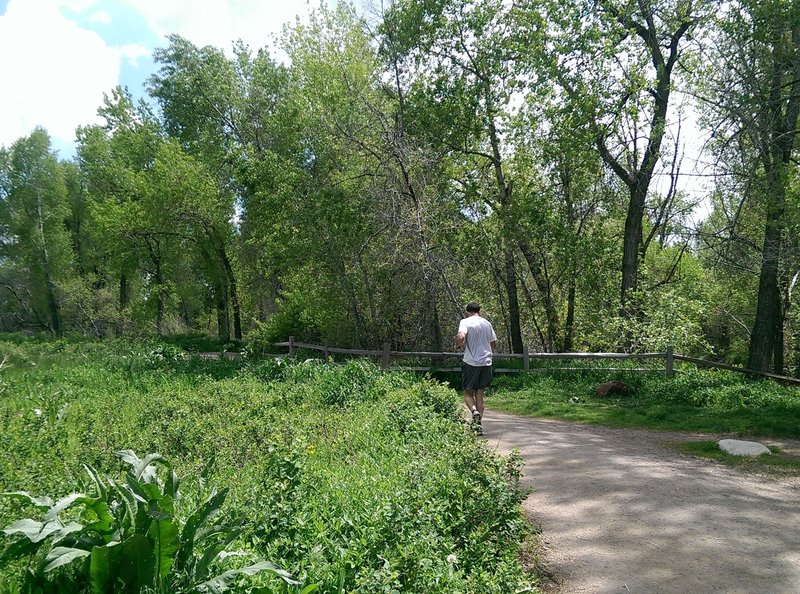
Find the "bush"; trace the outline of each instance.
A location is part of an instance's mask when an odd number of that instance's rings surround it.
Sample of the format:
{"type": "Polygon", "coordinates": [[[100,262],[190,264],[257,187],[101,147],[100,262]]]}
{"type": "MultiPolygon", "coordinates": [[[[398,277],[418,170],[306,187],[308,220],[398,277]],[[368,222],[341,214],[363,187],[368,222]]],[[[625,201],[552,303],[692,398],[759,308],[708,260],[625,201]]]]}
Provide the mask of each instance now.
{"type": "MultiPolygon", "coordinates": [[[[174,522],[182,527],[208,497],[209,482],[227,490],[225,502],[229,524],[242,529],[239,547],[255,558],[268,559],[305,583],[318,584],[320,592],[513,592],[530,585],[519,563],[519,545],[529,531],[518,504],[523,496],[518,487],[518,461],[498,457],[463,428],[457,394],[441,384],[409,374],[385,373],[366,361],[352,361],[342,365],[286,358],[270,360],[208,361],[197,358],[152,358],[152,344],[139,347],[120,342],[73,344],[67,341],[56,355],[48,345],[19,343],[15,364],[1,373],[6,389],[0,408],[0,490],[69,495],[84,463],[113,478],[119,471],[119,459],[111,453],[123,449],[163,453],[177,474],[186,478],[181,487],[183,498],[175,507],[174,522]],[[49,395],[40,417],[33,410],[44,406],[31,395],[49,395]]],[[[274,577],[255,575],[248,580],[255,592],[281,592],[274,577]]],[[[19,507],[0,497],[0,527],[20,517],[19,507]]],[[[78,581],[78,562],[54,573],[78,581]]],[[[0,568],[0,581],[9,579],[13,567],[0,568]]]]}
{"type": "Polygon", "coordinates": [[[2,494],[31,504],[44,512],[41,521],[29,518],[16,521],[2,531],[12,539],[0,557],[2,565],[18,560],[28,559],[21,578],[21,590],[33,592],[140,592],[145,589],[155,592],[224,592],[239,577],[269,571],[293,586],[299,584],[268,561],[224,570],[225,558],[234,554],[226,549],[246,530],[246,524],[221,522],[217,519],[228,492],[212,489],[205,500],[182,522],[178,520],[179,479],[165,459],[154,453],[140,460],[133,451],[125,450],[116,453],[129,466],[123,483],[101,475],[87,465],[85,469],[94,487],[94,495],[73,493],[54,503],[49,497],[34,497],[23,491],[2,494]],[[68,513],[72,520],[63,520],[68,513]]]}

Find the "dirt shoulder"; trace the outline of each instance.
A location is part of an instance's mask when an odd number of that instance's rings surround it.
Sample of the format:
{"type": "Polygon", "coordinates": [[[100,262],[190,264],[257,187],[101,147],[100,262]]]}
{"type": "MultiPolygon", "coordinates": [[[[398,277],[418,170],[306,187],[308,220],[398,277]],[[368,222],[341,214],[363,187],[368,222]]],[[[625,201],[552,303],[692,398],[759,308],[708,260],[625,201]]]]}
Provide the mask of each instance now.
{"type": "MultiPolygon", "coordinates": [[[[614,429],[509,415],[487,410],[483,425],[489,445],[504,453],[517,448],[525,460],[523,485],[534,489],[523,505],[533,522],[541,528],[545,568],[553,577],[546,589],[560,594],[630,592],[653,593],[705,593],[800,592],[800,481],[769,479],[745,475],[720,464],[679,454],[675,442],[710,437],[646,430],[614,429]]],[[[763,440],[766,444],[794,450],[797,443],[763,440]]]]}

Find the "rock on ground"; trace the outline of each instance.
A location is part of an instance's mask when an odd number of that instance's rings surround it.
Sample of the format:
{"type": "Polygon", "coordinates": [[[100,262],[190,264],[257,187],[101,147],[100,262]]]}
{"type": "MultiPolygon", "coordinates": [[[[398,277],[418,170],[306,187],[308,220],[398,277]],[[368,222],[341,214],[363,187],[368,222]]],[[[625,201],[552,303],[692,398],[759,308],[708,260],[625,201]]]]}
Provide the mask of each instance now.
{"type": "Polygon", "coordinates": [[[723,439],[718,442],[719,446],[723,451],[732,455],[743,456],[758,456],[764,454],[771,454],[770,450],[764,445],[757,442],[732,439],[723,439]]]}

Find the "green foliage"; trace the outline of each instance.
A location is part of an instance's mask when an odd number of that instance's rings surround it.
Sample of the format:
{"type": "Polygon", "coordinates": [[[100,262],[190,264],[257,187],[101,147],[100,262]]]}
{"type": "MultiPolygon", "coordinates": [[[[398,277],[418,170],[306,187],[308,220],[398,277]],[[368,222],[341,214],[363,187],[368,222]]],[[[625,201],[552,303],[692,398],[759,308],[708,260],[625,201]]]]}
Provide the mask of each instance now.
{"type": "Polygon", "coordinates": [[[286,573],[267,561],[222,571],[219,564],[232,553],[226,549],[239,538],[246,526],[217,520],[228,492],[212,489],[207,498],[180,523],[177,516],[180,479],[161,455],[151,454],[141,460],[132,450],[123,450],[116,453],[128,467],[124,482],[101,476],[91,466],[84,467],[94,488],[94,495],[74,493],[55,502],[48,497],[34,497],[22,491],[1,494],[32,504],[43,512],[41,521],[30,518],[16,521],[2,529],[12,539],[0,557],[0,563],[7,564],[18,559],[28,559],[21,586],[23,591],[38,592],[139,592],[145,589],[157,592],[193,592],[222,593],[239,575],[251,575],[266,571],[275,574],[291,585],[298,584],[286,573]],[[51,580],[49,574],[59,567],[78,564],[71,582],[63,578],[51,580]],[[65,516],[76,518],[65,522],[65,516]]]}
{"type": "MultiPolygon", "coordinates": [[[[503,593],[521,590],[531,582],[521,571],[518,550],[529,529],[518,505],[524,495],[519,488],[519,459],[498,457],[464,429],[457,393],[437,383],[408,374],[383,373],[366,361],[339,364],[290,358],[209,361],[196,357],[152,357],[157,343],[138,346],[125,342],[26,341],[17,337],[0,343],[0,351],[11,354],[2,374],[5,390],[0,401],[0,420],[6,429],[0,436],[0,490],[69,496],[85,464],[97,469],[97,475],[118,476],[120,462],[111,452],[122,449],[163,452],[182,481],[169,521],[177,526],[180,541],[197,509],[207,509],[211,483],[225,493],[225,512],[202,525],[221,525],[240,533],[235,547],[254,559],[268,559],[306,584],[318,584],[318,592],[470,592],[503,593]],[[35,413],[43,404],[30,398],[34,394],[49,394],[48,412],[35,413]]],[[[75,584],[88,584],[83,560],[75,560],[46,574],[67,591],[75,584]]],[[[283,593],[281,581],[265,573],[249,577],[252,592],[283,593]]],[[[23,514],[16,503],[0,497],[0,526],[10,525],[23,514]]],[[[170,469],[156,461],[162,486],[151,493],[161,511],[170,469]]],[[[213,576],[248,565],[243,558],[227,555],[213,576]]],[[[25,568],[18,563],[0,569],[0,581],[21,578],[25,568]]],[[[83,504],[75,502],[61,518],[86,526],[79,516],[83,504]]],[[[187,564],[165,546],[163,559],[172,559],[171,576],[187,564]]],[[[215,541],[197,542],[202,529],[196,529],[194,560],[215,541]]],[[[174,591],[188,591],[192,580],[184,574],[174,591]]],[[[96,487],[80,489],[97,500],[96,487]]],[[[161,344],[157,354],[169,354],[161,344]]]]}
{"type": "Polygon", "coordinates": [[[290,336],[334,346],[377,347],[387,341],[401,350],[445,350],[465,302],[475,297],[493,318],[502,344],[548,351],[617,348],[660,350],[668,344],[692,354],[712,353],[733,363],[746,361],[756,319],[759,267],[770,273],[771,309],[759,317],[768,324],[774,360],[786,351],[786,369],[800,368],[800,323],[791,300],[798,276],[798,184],[792,139],[796,97],[792,84],[797,52],[790,31],[799,10],[794,3],[746,0],[733,7],[702,0],[511,2],[496,0],[395,0],[367,19],[352,4],[322,5],[305,21],[286,28],[279,44],[290,60],[280,65],[267,48],[197,46],[175,34],[154,55],[157,71],[148,82],[149,103],[117,87],[98,109],[104,123],[79,128],[77,160],[60,163],[41,128],[0,151],[0,328],[96,336],[217,333],[221,343],[200,348],[200,339],[176,343],[189,350],[216,350],[250,332],[252,354],[290,336]],[[725,171],[714,179],[714,212],[698,231],[690,226],[692,203],[673,187],[661,194],[670,173],[697,181],[680,168],[679,121],[692,121],[672,90],[679,87],[693,97],[709,97],[702,126],[715,132],[709,142],[725,171]],[[638,315],[620,318],[620,270],[626,269],[625,301],[638,315]],[[774,115],[752,121],[752,113],[774,115]]]}
{"type": "Polygon", "coordinates": [[[800,395],[797,388],[784,387],[770,380],[751,380],[731,372],[705,371],[687,365],[678,367],[674,378],[666,379],[659,373],[618,372],[614,374],[588,369],[584,372],[556,372],[536,376],[523,374],[497,378],[489,405],[517,413],[568,419],[583,422],[629,427],[648,427],[660,429],[800,438],[800,395]],[[595,387],[610,379],[622,379],[631,389],[628,395],[603,398],[594,395],[595,387]]]}

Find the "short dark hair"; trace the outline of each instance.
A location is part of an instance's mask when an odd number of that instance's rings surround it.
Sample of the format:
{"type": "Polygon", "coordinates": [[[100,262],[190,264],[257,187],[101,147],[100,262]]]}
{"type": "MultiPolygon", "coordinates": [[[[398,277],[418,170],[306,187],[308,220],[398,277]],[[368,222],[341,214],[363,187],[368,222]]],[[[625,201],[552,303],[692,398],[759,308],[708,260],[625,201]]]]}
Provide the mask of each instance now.
{"type": "Polygon", "coordinates": [[[479,313],[481,308],[479,303],[475,302],[471,302],[466,305],[466,311],[470,313],[479,313]]]}

